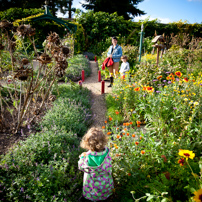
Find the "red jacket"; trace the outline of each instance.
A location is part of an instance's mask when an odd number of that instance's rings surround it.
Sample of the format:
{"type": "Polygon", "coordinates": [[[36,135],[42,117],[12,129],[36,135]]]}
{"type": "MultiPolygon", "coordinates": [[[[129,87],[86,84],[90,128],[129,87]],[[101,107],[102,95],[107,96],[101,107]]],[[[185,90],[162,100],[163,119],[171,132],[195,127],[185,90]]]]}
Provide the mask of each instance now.
{"type": "Polygon", "coordinates": [[[104,61],[102,65],[102,70],[106,69],[104,68],[107,67],[114,65],[112,64],[114,63],[112,58],[108,57],[104,60],[104,61]]]}

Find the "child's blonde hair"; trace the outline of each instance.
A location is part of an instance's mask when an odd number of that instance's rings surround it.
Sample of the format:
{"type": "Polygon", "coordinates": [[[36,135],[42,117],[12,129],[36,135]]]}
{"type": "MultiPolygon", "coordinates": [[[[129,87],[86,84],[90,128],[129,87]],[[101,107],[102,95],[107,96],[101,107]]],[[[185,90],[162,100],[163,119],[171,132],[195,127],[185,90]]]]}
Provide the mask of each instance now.
{"type": "Polygon", "coordinates": [[[120,57],[122,58],[120,59],[126,59],[127,61],[128,57],[125,55],[124,55],[120,57]]]}
{"type": "Polygon", "coordinates": [[[94,128],[89,129],[87,133],[84,135],[80,144],[81,147],[85,149],[98,152],[103,150],[104,149],[106,144],[107,144],[107,140],[108,140],[106,135],[105,135],[101,129],[93,127],[94,128]]]}

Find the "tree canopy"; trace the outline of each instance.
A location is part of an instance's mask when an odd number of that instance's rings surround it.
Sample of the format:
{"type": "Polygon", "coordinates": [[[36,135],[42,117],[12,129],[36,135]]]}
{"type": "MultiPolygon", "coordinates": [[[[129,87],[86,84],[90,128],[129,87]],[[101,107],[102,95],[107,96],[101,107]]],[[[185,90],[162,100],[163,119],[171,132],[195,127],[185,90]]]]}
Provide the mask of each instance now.
{"type": "Polygon", "coordinates": [[[103,11],[104,12],[112,13],[117,12],[119,16],[123,16],[126,20],[130,19],[133,17],[140,15],[144,15],[145,13],[146,12],[142,11],[136,7],[138,3],[142,2],[143,0],[104,0],[85,0],[85,1],[82,5],[83,8],[92,10],[95,12],[103,11]]]}
{"type": "MultiPolygon", "coordinates": [[[[27,0],[1,0],[1,4],[0,11],[2,11],[6,10],[10,8],[15,8],[13,7],[26,9],[33,8],[43,8],[45,1],[31,0],[33,1],[27,0]]],[[[72,4],[73,0],[48,0],[46,1],[53,15],[55,16],[57,11],[59,11],[64,14],[67,12],[69,12],[69,17],[71,17],[71,12],[76,10],[73,7],[72,9],[72,4]]]]}

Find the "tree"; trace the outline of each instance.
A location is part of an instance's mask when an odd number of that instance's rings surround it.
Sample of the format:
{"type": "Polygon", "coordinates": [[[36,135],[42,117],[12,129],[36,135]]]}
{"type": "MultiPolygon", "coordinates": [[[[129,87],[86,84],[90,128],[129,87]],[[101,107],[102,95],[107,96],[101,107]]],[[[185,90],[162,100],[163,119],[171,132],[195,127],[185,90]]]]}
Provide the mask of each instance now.
{"type": "Polygon", "coordinates": [[[71,18],[71,13],[72,11],[75,12],[75,8],[72,8],[72,4],[73,0],[48,0],[44,1],[32,0],[33,1],[27,0],[1,0],[1,4],[0,11],[2,11],[7,10],[7,9],[16,7],[17,8],[44,8],[42,7],[46,4],[49,6],[50,10],[55,17],[58,10],[62,13],[64,14],[67,12],[69,12],[69,18],[71,18]]]}
{"type": "Polygon", "coordinates": [[[145,12],[140,10],[137,8],[136,7],[137,4],[143,1],[144,0],[124,0],[126,1],[120,0],[86,0],[84,1],[88,3],[83,3],[82,6],[83,8],[93,10],[96,12],[101,11],[111,13],[117,12],[119,16],[123,16],[126,20],[130,19],[133,17],[140,15],[144,15],[145,13],[145,12]]]}

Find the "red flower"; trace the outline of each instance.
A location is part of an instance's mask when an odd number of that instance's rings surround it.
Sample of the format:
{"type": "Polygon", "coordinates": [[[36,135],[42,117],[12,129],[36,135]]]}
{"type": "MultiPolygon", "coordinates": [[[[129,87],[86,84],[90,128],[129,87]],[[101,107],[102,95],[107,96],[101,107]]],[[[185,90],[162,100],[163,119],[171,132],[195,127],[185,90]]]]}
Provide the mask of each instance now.
{"type": "Polygon", "coordinates": [[[140,143],[136,141],[135,144],[138,145],[140,143]]]}
{"type": "Polygon", "coordinates": [[[138,87],[133,89],[135,90],[133,91],[140,91],[140,88],[138,87]]]}
{"type": "Polygon", "coordinates": [[[176,76],[181,77],[182,75],[183,74],[179,71],[175,72],[175,74],[176,76]]]}
{"type": "Polygon", "coordinates": [[[145,154],[145,151],[143,150],[142,149],[141,154],[145,154]]]}
{"type": "Polygon", "coordinates": [[[118,115],[120,113],[117,111],[115,111],[116,115],[118,115]]]}
{"type": "Polygon", "coordinates": [[[146,91],[149,92],[153,92],[154,90],[154,88],[148,86],[147,88],[146,86],[146,91]]]}
{"type": "Polygon", "coordinates": [[[188,82],[189,81],[187,77],[186,76],[183,80],[186,82],[188,82]]]}
{"type": "Polygon", "coordinates": [[[179,166],[184,166],[185,160],[184,158],[180,158],[178,161],[178,163],[181,165],[179,166]]]}

